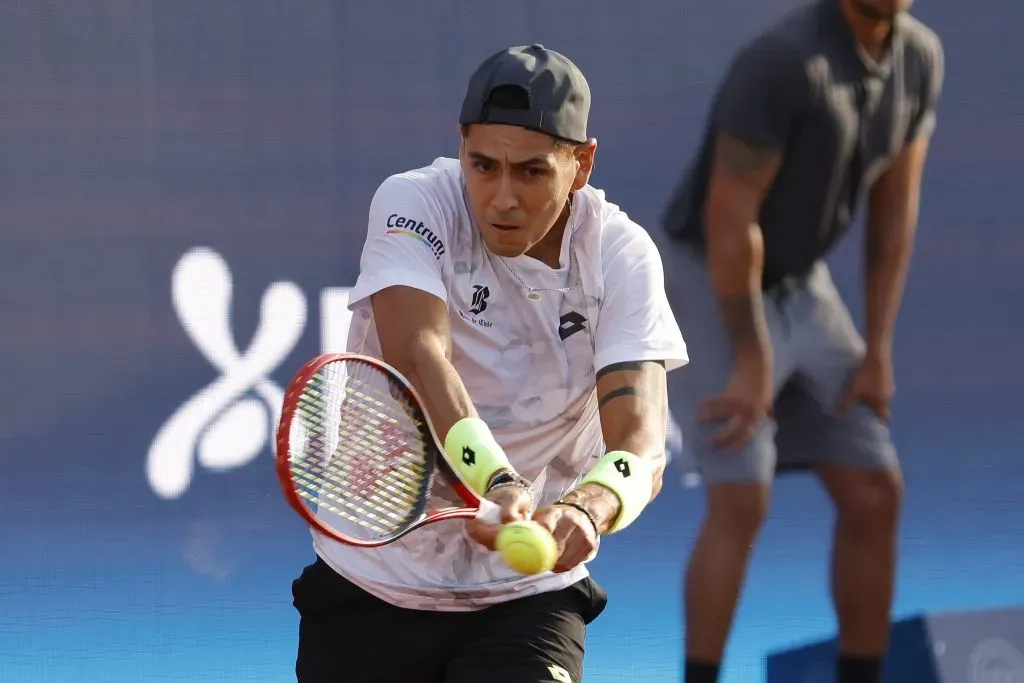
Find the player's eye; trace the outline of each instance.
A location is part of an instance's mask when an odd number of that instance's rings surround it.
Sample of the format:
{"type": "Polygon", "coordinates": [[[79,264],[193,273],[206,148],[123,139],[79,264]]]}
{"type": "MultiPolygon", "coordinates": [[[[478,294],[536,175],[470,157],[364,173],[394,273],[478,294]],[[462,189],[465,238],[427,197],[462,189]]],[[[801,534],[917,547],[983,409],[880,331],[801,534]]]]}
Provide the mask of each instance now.
{"type": "Polygon", "coordinates": [[[547,175],[547,170],[539,167],[530,167],[526,169],[526,175],[531,178],[541,178],[547,175]]]}
{"type": "Polygon", "coordinates": [[[494,162],[487,160],[475,160],[472,165],[474,169],[480,172],[485,173],[490,172],[494,167],[494,162]]]}

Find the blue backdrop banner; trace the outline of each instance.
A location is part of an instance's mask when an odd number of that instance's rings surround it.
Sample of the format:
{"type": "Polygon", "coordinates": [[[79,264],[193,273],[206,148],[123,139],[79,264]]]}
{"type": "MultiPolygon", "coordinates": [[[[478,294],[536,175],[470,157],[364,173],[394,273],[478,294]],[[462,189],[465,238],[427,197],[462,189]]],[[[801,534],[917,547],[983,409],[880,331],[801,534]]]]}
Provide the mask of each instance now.
{"type": "MultiPolygon", "coordinates": [[[[457,153],[456,117],[466,78],[483,57],[506,45],[539,42],[569,54],[588,75],[595,99],[590,128],[600,143],[594,182],[644,226],[657,230],[660,215],[696,144],[713,89],[734,47],[794,1],[626,2],[522,0],[516,3],[223,0],[80,0],[73,2],[6,2],[0,9],[0,468],[0,680],[18,683],[176,683],[193,680],[266,683],[290,680],[298,622],[290,603],[290,582],[311,556],[308,532],[283,503],[273,476],[270,443],[284,383],[310,355],[342,346],[370,196],[385,176],[457,153]]],[[[925,185],[919,242],[897,340],[896,436],[908,483],[896,612],[979,609],[1024,602],[1020,443],[1024,369],[1018,345],[1024,336],[1022,202],[1024,48],[1017,36],[1024,4],[992,0],[974,9],[954,0],[921,0],[914,9],[946,42],[947,82],[925,185]]],[[[593,570],[612,600],[590,633],[588,683],[677,680],[682,639],[680,575],[703,508],[699,490],[672,468],[666,490],[636,527],[605,544],[593,570]]],[[[779,480],[770,521],[758,546],[729,652],[725,683],[763,680],[767,653],[832,635],[827,576],[831,507],[813,479],[795,475],[779,480]]],[[[853,234],[832,260],[834,276],[854,311],[860,313],[859,235],[853,234]]]]}

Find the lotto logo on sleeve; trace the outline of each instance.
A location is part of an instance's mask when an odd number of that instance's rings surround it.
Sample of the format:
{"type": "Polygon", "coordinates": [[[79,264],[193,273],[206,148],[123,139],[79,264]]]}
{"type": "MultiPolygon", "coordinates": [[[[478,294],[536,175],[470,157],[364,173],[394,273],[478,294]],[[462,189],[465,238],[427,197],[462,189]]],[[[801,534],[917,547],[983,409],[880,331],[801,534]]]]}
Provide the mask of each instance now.
{"type": "Polygon", "coordinates": [[[445,252],[445,248],[441,240],[422,222],[395,214],[391,214],[388,218],[386,235],[392,235],[405,236],[419,241],[434,253],[435,258],[439,259],[445,252]]]}

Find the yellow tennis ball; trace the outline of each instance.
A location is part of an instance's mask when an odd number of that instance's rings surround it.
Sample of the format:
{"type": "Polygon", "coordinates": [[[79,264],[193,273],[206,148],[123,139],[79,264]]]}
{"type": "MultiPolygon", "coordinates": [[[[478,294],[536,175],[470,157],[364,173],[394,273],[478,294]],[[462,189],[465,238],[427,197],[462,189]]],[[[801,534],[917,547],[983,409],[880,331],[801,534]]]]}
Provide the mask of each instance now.
{"type": "Polygon", "coordinates": [[[522,574],[530,575],[550,571],[554,566],[558,558],[557,543],[549,531],[539,524],[531,520],[512,522],[504,526],[496,537],[496,547],[510,567],[522,574]]]}

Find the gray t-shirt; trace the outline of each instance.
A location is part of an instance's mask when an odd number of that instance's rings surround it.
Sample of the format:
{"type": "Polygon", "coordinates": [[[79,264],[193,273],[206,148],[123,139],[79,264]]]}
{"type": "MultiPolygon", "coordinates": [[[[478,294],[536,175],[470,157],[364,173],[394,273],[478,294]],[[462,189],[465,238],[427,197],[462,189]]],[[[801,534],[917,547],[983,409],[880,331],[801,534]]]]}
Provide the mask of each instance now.
{"type": "Polygon", "coordinates": [[[860,196],[879,177],[906,143],[932,132],[943,79],[943,50],[938,36],[910,14],[903,13],[896,19],[890,49],[884,61],[875,62],[861,49],[840,10],[838,0],[819,0],[793,11],[743,47],[734,58],[717,93],[698,156],[673,197],[666,216],[666,231],[702,250],[704,243],[703,211],[712,161],[712,142],[721,130],[743,141],[783,151],[783,161],[775,181],[763,203],[759,220],[765,243],[764,283],[767,288],[785,276],[806,274],[817,260],[825,256],[850,226],[860,196]]]}

